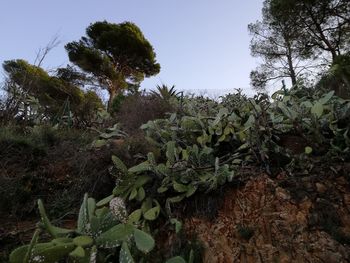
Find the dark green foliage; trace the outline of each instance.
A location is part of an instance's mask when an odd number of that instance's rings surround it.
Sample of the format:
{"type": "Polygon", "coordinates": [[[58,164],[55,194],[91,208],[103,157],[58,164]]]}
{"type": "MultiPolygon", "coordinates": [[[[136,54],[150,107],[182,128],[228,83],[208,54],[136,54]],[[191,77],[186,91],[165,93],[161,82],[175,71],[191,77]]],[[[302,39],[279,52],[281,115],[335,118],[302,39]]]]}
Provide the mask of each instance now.
{"type": "Polygon", "coordinates": [[[112,112],[110,113],[118,113],[120,111],[122,104],[126,98],[127,97],[123,94],[118,94],[118,95],[114,97],[110,111],[112,112]]]}
{"type": "Polygon", "coordinates": [[[3,67],[7,75],[7,81],[4,89],[8,101],[12,101],[12,106],[4,110],[11,112],[12,118],[16,117],[17,119],[27,121],[30,123],[41,123],[49,120],[53,122],[60,122],[63,118],[68,118],[72,119],[72,113],[76,125],[86,126],[90,124],[94,117],[98,108],[103,108],[102,102],[95,92],[90,90],[85,92],[80,89],[76,80],[77,77],[66,76],[68,73],[61,72],[66,69],[60,69],[56,76],[51,76],[41,68],[30,64],[23,60],[12,60],[3,62],[3,67]]]}
{"type": "Polygon", "coordinates": [[[317,87],[323,89],[334,90],[337,95],[345,99],[350,99],[350,54],[348,53],[345,55],[340,55],[336,58],[331,67],[322,77],[320,81],[318,82],[317,87]]]}
{"type": "MultiPolygon", "coordinates": [[[[151,248],[162,248],[154,244],[151,234],[157,238],[164,224],[169,226],[174,235],[181,235],[181,213],[194,206],[204,206],[204,213],[212,213],[215,218],[215,211],[220,208],[222,199],[214,194],[223,195],[220,191],[229,185],[238,185],[245,176],[238,174],[242,167],[249,165],[260,166],[273,176],[273,169],[284,169],[292,174],[300,164],[315,156],[324,156],[329,159],[340,158],[345,161],[349,160],[350,139],[348,137],[350,109],[349,102],[334,96],[334,92],[326,92],[295,88],[291,90],[283,89],[274,93],[271,100],[265,95],[260,94],[250,99],[238,92],[221,98],[221,102],[200,98],[191,98],[185,97],[181,114],[174,113],[165,118],[152,120],[141,126],[147,136],[138,138],[126,136],[111,142],[115,144],[113,151],[119,155],[112,157],[114,167],[111,171],[117,182],[111,194],[97,203],[85,198],[80,210],[77,230],[74,230],[77,235],[90,236],[87,227],[93,221],[89,212],[84,213],[84,207],[103,207],[109,204],[111,209],[104,208],[105,212],[115,212],[122,223],[96,238],[97,250],[102,251],[101,257],[124,259],[129,258],[152,260],[161,252],[151,248]],[[121,213],[116,210],[113,203],[125,200],[127,209],[121,213]],[[289,144],[287,138],[302,139],[300,150],[289,144]],[[119,249],[102,248],[101,244],[106,241],[119,249]],[[119,237],[121,232],[134,237],[127,240],[119,237]],[[122,160],[129,159],[138,160],[125,165],[122,160]],[[196,198],[202,199],[203,203],[196,202],[196,198]],[[130,156],[135,149],[136,156],[130,156]],[[152,250],[147,256],[143,253],[152,250]]],[[[201,256],[196,242],[184,241],[179,237],[180,242],[174,245],[174,251],[163,259],[179,260],[197,260],[201,256]]],[[[248,241],[254,234],[252,227],[238,226],[237,233],[244,239],[248,241]]],[[[346,236],[339,232],[339,227],[324,228],[342,242],[347,242],[346,236]]],[[[75,248],[71,255],[65,254],[60,258],[74,257],[81,254],[83,249],[89,255],[91,247],[75,248]]],[[[338,224],[334,217],[321,216],[321,224],[338,224]]],[[[61,235],[62,229],[51,228],[51,224],[43,222],[54,236],[61,235]]],[[[101,136],[108,138],[119,131],[116,125],[101,136]]],[[[100,257],[97,262],[104,262],[100,257]]],[[[202,216],[198,210],[197,216],[202,216]]]]}
{"type": "Polygon", "coordinates": [[[102,22],[96,22],[90,25],[86,30],[86,37],[82,37],[80,41],[68,43],[66,47],[70,61],[77,65],[84,71],[88,73],[96,79],[100,85],[108,91],[110,96],[109,101],[109,108],[111,109],[113,100],[116,95],[121,93],[122,90],[127,88],[129,83],[133,84],[138,83],[147,77],[157,74],[160,70],[160,66],[156,61],[156,56],[151,45],[136,25],[130,22],[115,24],[104,21],[102,22]]]}
{"type": "Polygon", "coordinates": [[[175,88],[174,84],[170,89],[167,85],[162,84],[161,86],[157,85],[156,90],[151,92],[151,95],[161,98],[168,101],[173,98],[177,98],[176,97],[178,93],[175,89],[175,88]]]}
{"type": "Polygon", "coordinates": [[[257,69],[252,71],[250,75],[252,86],[258,90],[263,90],[266,86],[268,82],[274,81],[281,79],[287,78],[291,81],[292,85],[296,85],[298,79],[302,77],[302,75],[306,69],[305,64],[301,62],[306,56],[305,50],[299,46],[299,35],[294,26],[295,21],[290,17],[285,17],[278,19],[271,14],[271,0],[265,0],[262,12],[262,20],[248,25],[249,31],[252,37],[250,48],[252,56],[262,58],[263,62],[257,69]]]}
{"type": "Polygon", "coordinates": [[[3,62],[3,67],[8,76],[10,82],[7,90],[12,95],[20,98],[26,95],[30,95],[36,97],[44,108],[52,114],[59,112],[59,107],[63,104],[65,100],[69,99],[73,106],[79,104],[83,98],[83,92],[77,87],[56,77],[51,76],[41,68],[30,64],[23,60],[12,60],[3,62]]]}
{"type": "Polygon", "coordinates": [[[294,29],[299,32],[299,41],[304,48],[316,56],[319,56],[319,52],[325,52],[330,54],[333,62],[338,55],[342,54],[346,50],[349,43],[350,11],[350,5],[348,0],[323,0],[319,1],[315,0],[297,0],[293,1],[289,0],[271,0],[271,13],[278,21],[288,18],[294,18],[294,29]]]}
{"type": "Polygon", "coordinates": [[[267,82],[278,79],[289,78],[293,86],[297,84],[300,85],[299,81],[311,81],[329,65],[336,62],[338,56],[346,54],[349,50],[348,47],[350,43],[350,4],[348,0],[323,0],[319,1],[313,0],[264,0],[263,15],[263,20],[249,25],[249,30],[252,35],[251,48],[252,55],[263,59],[263,64],[251,73],[252,86],[259,89],[264,88],[267,82]]]}

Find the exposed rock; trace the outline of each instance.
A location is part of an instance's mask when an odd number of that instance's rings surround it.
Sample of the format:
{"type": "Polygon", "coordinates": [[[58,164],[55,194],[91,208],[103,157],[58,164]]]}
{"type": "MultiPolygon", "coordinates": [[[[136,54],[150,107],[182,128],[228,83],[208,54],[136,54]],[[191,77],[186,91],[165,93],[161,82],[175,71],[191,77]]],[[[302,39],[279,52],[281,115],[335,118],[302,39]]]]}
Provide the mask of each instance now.
{"type": "MultiPolygon", "coordinates": [[[[330,197],[341,195],[344,203],[335,204],[314,194],[305,197],[300,201],[292,200],[289,191],[279,186],[278,181],[284,177],[277,178],[275,182],[267,176],[262,175],[251,180],[244,186],[239,189],[232,190],[226,193],[224,202],[217,218],[211,222],[205,219],[192,217],[185,222],[185,227],[187,231],[196,233],[205,246],[204,262],[213,263],[218,262],[222,263],[231,262],[316,262],[350,262],[350,244],[341,243],[350,231],[349,194],[336,189],[330,197]],[[244,237],[244,233],[251,233],[250,237],[244,237]],[[336,234],[341,234],[342,239],[337,238],[336,234]]],[[[324,194],[331,182],[315,183],[314,193],[324,194]]],[[[349,189],[348,181],[339,179],[342,183],[341,188],[349,189]]],[[[303,180],[306,188],[310,188],[310,180],[303,180]]]]}

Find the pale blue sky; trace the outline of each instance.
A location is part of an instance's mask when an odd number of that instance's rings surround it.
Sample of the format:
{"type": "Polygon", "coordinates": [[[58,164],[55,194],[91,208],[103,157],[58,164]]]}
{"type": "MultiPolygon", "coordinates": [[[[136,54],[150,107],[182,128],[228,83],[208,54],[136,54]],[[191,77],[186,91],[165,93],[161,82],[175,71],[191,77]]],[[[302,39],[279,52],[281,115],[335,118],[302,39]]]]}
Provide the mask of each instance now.
{"type": "Polygon", "coordinates": [[[177,90],[197,91],[201,92],[215,90],[219,93],[233,91],[234,88],[243,88],[247,93],[251,93],[249,86],[249,73],[256,65],[256,60],[250,56],[249,45],[250,38],[247,28],[247,24],[261,18],[262,0],[112,0],[2,0],[0,4],[0,64],[5,60],[21,58],[33,63],[39,48],[44,46],[51,40],[54,35],[58,34],[61,44],[49,53],[43,64],[44,68],[52,68],[66,65],[69,61],[63,45],[73,40],[77,40],[84,35],[86,27],[91,23],[103,20],[116,23],[131,21],[137,24],[154,47],[158,61],[161,65],[161,73],[143,82],[142,87],[148,89],[152,89],[158,84],[176,85],[177,90]]]}

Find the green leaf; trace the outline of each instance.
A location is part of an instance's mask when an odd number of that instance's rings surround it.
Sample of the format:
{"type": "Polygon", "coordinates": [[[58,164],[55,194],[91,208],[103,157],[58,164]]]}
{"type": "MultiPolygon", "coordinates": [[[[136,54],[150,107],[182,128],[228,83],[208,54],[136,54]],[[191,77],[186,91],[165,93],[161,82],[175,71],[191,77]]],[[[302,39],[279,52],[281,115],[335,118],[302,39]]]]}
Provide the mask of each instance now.
{"type": "Polygon", "coordinates": [[[185,198],[186,194],[181,194],[183,195],[175,196],[176,197],[167,198],[167,202],[170,203],[176,203],[181,201],[185,198]]]}
{"type": "Polygon", "coordinates": [[[170,222],[175,225],[175,232],[178,233],[179,233],[182,227],[182,223],[178,220],[176,218],[172,218],[171,217],[170,222]]]}
{"type": "Polygon", "coordinates": [[[40,231],[41,230],[37,229],[34,234],[32,238],[27,251],[24,258],[23,262],[25,263],[29,263],[31,255],[32,255],[32,251],[35,245],[37,244],[40,232],[40,231]]]}
{"type": "Polygon", "coordinates": [[[175,191],[180,192],[187,192],[188,190],[188,189],[187,185],[182,184],[178,183],[175,181],[173,181],[173,187],[175,191]]]}
{"type": "Polygon", "coordinates": [[[159,193],[163,193],[167,191],[168,189],[168,187],[162,186],[158,188],[157,191],[159,193]]]}
{"type": "Polygon", "coordinates": [[[134,198],[137,196],[138,192],[136,188],[133,188],[130,194],[129,199],[130,200],[136,199],[134,198]]]}
{"type": "Polygon", "coordinates": [[[89,236],[78,236],[73,239],[73,243],[77,246],[79,246],[84,247],[89,246],[93,244],[93,239],[89,236]]]}
{"type": "Polygon", "coordinates": [[[101,207],[107,205],[114,197],[114,195],[109,195],[111,196],[108,196],[104,198],[98,202],[97,202],[96,206],[99,207],[101,207]]]}
{"type": "Polygon", "coordinates": [[[86,233],[88,230],[89,219],[88,206],[88,195],[86,194],[85,193],[83,201],[80,208],[79,213],[77,224],[77,231],[80,233],[86,233]]]}
{"type": "Polygon", "coordinates": [[[192,248],[190,251],[189,260],[188,258],[188,263],[194,263],[194,252],[192,248]]]}
{"type": "Polygon", "coordinates": [[[146,200],[142,202],[141,209],[143,213],[145,213],[152,208],[152,198],[146,198],[146,200]]]}
{"type": "Polygon", "coordinates": [[[134,259],[133,259],[129,249],[128,246],[127,242],[123,242],[122,245],[122,247],[120,251],[119,258],[119,263],[134,263],[134,259]]]}
{"type": "Polygon", "coordinates": [[[128,171],[131,173],[140,173],[148,171],[150,171],[152,167],[151,166],[148,161],[144,161],[146,162],[143,162],[137,165],[130,168],[129,169],[128,171]]]}
{"type": "Polygon", "coordinates": [[[175,141],[169,141],[167,144],[166,156],[169,162],[172,164],[175,162],[176,155],[175,150],[175,141]]]}
{"type": "Polygon", "coordinates": [[[113,155],[112,158],[112,160],[116,168],[126,175],[128,172],[128,170],[126,166],[117,156],[113,155]]]}
{"type": "Polygon", "coordinates": [[[120,246],[121,242],[125,241],[132,235],[134,228],[132,225],[126,224],[118,224],[100,235],[96,240],[96,244],[99,246],[106,247],[115,247],[120,246]]]}
{"type": "Polygon", "coordinates": [[[95,140],[92,144],[93,147],[98,148],[99,148],[107,144],[107,141],[106,140],[102,140],[98,139],[100,140],[95,140]]]}
{"type": "Polygon", "coordinates": [[[322,116],[324,108],[322,104],[320,102],[316,102],[311,109],[311,113],[315,114],[318,118],[322,116]]]}
{"type": "Polygon", "coordinates": [[[142,210],[140,209],[138,209],[134,211],[128,216],[128,223],[131,224],[136,224],[140,221],[142,214],[142,210]]]}
{"type": "Polygon", "coordinates": [[[96,208],[95,213],[98,218],[100,218],[106,215],[109,211],[109,210],[108,208],[104,206],[105,207],[99,208],[101,209],[97,209],[96,208]]]}
{"type": "Polygon", "coordinates": [[[88,212],[89,222],[90,220],[94,214],[96,207],[96,203],[95,199],[91,198],[88,198],[87,203],[88,208],[88,212]]]}
{"type": "Polygon", "coordinates": [[[154,248],[155,242],[152,236],[148,234],[147,233],[135,228],[134,233],[134,237],[137,248],[141,251],[145,253],[147,253],[151,251],[154,248]]]}
{"type": "Polygon", "coordinates": [[[85,251],[83,247],[79,246],[77,247],[71,252],[70,253],[69,255],[76,258],[76,257],[80,258],[84,258],[85,256],[85,251]]]}
{"type": "Polygon", "coordinates": [[[146,194],[145,195],[145,191],[143,187],[140,187],[138,190],[137,197],[137,201],[141,201],[140,202],[144,199],[146,194]]]}
{"type": "Polygon", "coordinates": [[[57,238],[52,240],[51,242],[56,245],[68,243],[72,243],[73,241],[73,239],[72,238],[68,238],[64,237],[62,238],[57,238]]]}
{"type": "Polygon", "coordinates": [[[64,236],[72,232],[73,232],[73,230],[56,227],[52,225],[46,214],[46,212],[43,203],[41,199],[39,199],[38,202],[38,207],[41,218],[41,220],[45,228],[51,236],[55,238],[57,237],[64,236]]]}
{"type": "Polygon", "coordinates": [[[182,257],[178,256],[171,258],[166,261],[166,263],[186,263],[186,262],[182,257]]]}
{"type": "Polygon", "coordinates": [[[9,257],[9,262],[12,263],[23,263],[27,253],[30,250],[32,255],[34,249],[37,253],[38,250],[41,250],[54,246],[54,244],[50,242],[46,242],[48,243],[38,243],[31,249],[30,249],[30,245],[26,245],[18,247],[12,251],[9,257]]]}
{"type": "Polygon", "coordinates": [[[146,212],[144,214],[144,218],[147,220],[151,221],[155,220],[158,216],[160,212],[160,206],[155,206],[157,207],[154,207],[150,209],[146,212]]]}
{"type": "Polygon", "coordinates": [[[138,176],[134,184],[135,187],[138,188],[144,185],[151,180],[151,177],[147,176],[138,176]]]}
{"type": "Polygon", "coordinates": [[[331,91],[329,92],[323,96],[323,97],[319,99],[319,102],[323,105],[327,103],[333,96],[335,92],[336,91],[331,91]]]}

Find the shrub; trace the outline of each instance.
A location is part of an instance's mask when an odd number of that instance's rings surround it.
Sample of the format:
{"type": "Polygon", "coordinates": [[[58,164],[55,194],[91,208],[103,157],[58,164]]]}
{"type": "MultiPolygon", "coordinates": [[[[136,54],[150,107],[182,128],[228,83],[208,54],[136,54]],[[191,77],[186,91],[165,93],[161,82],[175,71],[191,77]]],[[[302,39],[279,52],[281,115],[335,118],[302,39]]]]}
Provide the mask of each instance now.
{"type": "Polygon", "coordinates": [[[162,118],[166,117],[166,113],[171,112],[173,109],[171,105],[166,101],[158,97],[142,94],[136,94],[126,98],[123,102],[117,115],[117,119],[122,125],[128,134],[132,134],[138,131],[141,125],[151,120],[162,118]]]}

